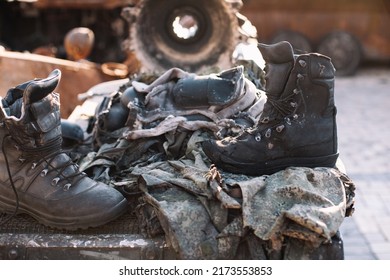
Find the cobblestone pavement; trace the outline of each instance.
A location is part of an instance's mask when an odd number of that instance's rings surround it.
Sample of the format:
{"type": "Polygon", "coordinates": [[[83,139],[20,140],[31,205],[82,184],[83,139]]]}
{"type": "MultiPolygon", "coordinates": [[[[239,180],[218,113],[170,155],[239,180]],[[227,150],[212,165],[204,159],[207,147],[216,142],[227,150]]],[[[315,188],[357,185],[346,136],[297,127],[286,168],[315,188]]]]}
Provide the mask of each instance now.
{"type": "Polygon", "coordinates": [[[344,243],[345,260],[390,260],[390,125],[389,121],[390,107],[390,66],[377,68],[362,68],[354,77],[336,77],[335,92],[335,100],[338,111],[337,119],[338,129],[339,152],[348,174],[356,186],[355,212],[352,217],[346,218],[340,229],[344,243]]]}

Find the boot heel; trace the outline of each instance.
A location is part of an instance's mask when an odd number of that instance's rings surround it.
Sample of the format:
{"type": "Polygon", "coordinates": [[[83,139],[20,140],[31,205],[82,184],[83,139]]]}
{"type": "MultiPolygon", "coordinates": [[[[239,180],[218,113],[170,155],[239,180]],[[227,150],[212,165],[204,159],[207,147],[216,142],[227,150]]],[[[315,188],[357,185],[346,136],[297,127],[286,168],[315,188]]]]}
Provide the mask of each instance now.
{"type": "Polygon", "coordinates": [[[317,167],[331,167],[331,168],[335,167],[339,154],[338,153],[331,155],[327,156],[312,158],[310,160],[312,164],[311,165],[313,166],[307,166],[312,168],[317,167]]]}
{"type": "Polygon", "coordinates": [[[266,167],[263,171],[268,173],[266,174],[271,174],[280,170],[290,167],[309,167],[307,168],[325,167],[334,168],[336,164],[338,157],[338,153],[319,157],[303,157],[285,158],[277,160],[267,162],[262,166],[266,167]]]}
{"type": "Polygon", "coordinates": [[[0,213],[9,214],[10,214],[14,213],[16,206],[16,205],[11,206],[11,205],[8,204],[1,201],[0,202],[0,213]]]}

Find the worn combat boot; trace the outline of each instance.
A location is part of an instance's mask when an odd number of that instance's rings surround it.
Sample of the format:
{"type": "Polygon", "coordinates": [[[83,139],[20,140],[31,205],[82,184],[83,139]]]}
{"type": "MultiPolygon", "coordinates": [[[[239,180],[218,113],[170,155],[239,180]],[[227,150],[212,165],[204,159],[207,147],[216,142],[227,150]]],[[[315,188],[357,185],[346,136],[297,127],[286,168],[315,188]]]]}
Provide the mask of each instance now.
{"type": "Polygon", "coordinates": [[[53,92],[59,82],[61,74],[60,70],[54,70],[47,78],[32,80],[9,90],[5,98],[0,100],[0,212],[7,213],[26,213],[33,217],[41,223],[54,228],[73,230],[97,226],[104,224],[118,217],[127,209],[127,201],[120,192],[104,184],[96,182],[79,171],[77,165],[73,164],[68,155],[61,151],[61,129],[59,95],[53,92]]]}
{"type": "Polygon", "coordinates": [[[173,88],[173,98],[174,104],[180,108],[198,108],[202,107],[206,108],[212,106],[223,107],[231,104],[239,98],[243,93],[243,89],[245,84],[244,79],[244,70],[243,66],[239,66],[223,71],[217,74],[213,74],[201,76],[195,76],[179,79],[173,88]]]}
{"type": "MultiPolygon", "coordinates": [[[[216,141],[212,140],[203,143],[203,150],[213,163],[225,170],[234,173],[239,173],[256,176],[273,173],[291,166],[320,167],[333,167],[338,157],[337,147],[336,110],[334,102],[334,76],[335,70],[329,58],[319,54],[312,53],[298,56],[293,59],[292,51],[285,47],[285,53],[279,53],[281,49],[280,45],[258,45],[266,62],[266,87],[267,101],[264,106],[264,110],[256,127],[247,130],[237,137],[216,141]],[[282,57],[279,68],[276,60],[282,57]],[[290,71],[288,66],[291,62],[293,66],[290,71]],[[288,78],[285,83],[286,73],[288,78]]],[[[290,44],[284,41],[282,45],[290,44]]]]}

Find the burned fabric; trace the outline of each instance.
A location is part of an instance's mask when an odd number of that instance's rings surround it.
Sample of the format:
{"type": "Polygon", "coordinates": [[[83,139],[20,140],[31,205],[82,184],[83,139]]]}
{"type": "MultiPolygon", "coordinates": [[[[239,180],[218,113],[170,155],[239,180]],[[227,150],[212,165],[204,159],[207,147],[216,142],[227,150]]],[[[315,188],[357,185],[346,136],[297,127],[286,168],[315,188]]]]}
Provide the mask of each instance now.
{"type": "Polygon", "coordinates": [[[344,219],[346,211],[346,198],[344,186],[340,179],[340,173],[333,169],[325,168],[289,168],[264,178],[262,182],[257,178],[245,182],[239,182],[243,195],[243,213],[244,225],[253,229],[256,236],[264,240],[280,239],[284,236],[288,236],[309,241],[314,243],[329,240],[336,233],[344,219]]]}
{"type": "Polygon", "coordinates": [[[96,150],[83,157],[79,162],[81,170],[87,172],[93,179],[110,184],[129,196],[136,194],[141,196],[140,201],[135,207],[141,231],[149,237],[164,233],[168,244],[176,251],[180,259],[262,259],[283,258],[283,251],[289,239],[300,240],[315,248],[329,241],[336,234],[344,218],[352,213],[353,208],[354,186],[347,176],[334,168],[288,168],[268,176],[252,176],[225,172],[212,165],[202,148],[202,142],[212,139],[238,135],[258,122],[266,99],[264,93],[245,77],[243,69],[239,67],[229,71],[196,79],[191,75],[179,69],[172,69],[148,84],[135,80],[116,93],[98,110],[94,131],[96,150]],[[181,79],[189,79],[190,85],[196,84],[205,90],[204,95],[196,96],[181,79]],[[109,121],[119,114],[124,123],[110,132],[109,121]],[[224,90],[229,89],[224,100],[222,91],[214,91],[212,87],[221,85],[224,90]],[[194,97],[195,107],[188,106],[194,97]]]}
{"type": "MultiPolygon", "coordinates": [[[[138,184],[144,193],[147,204],[139,207],[153,207],[168,241],[183,259],[233,259],[238,257],[240,244],[253,233],[258,242],[265,242],[271,251],[281,251],[287,236],[310,243],[314,248],[330,240],[337,232],[347,213],[345,184],[342,179],[344,175],[334,168],[289,168],[269,176],[253,177],[239,176],[214,170],[206,170],[203,164],[185,158],[175,161],[166,161],[132,169],[132,174],[138,176],[138,184]],[[230,196],[232,189],[240,187],[242,197],[230,196]],[[219,172],[220,178],[210,177],[210,172],[219,172]]],[[[264,249],[264,258],[269,258],[268,251],[264,249]]]]}

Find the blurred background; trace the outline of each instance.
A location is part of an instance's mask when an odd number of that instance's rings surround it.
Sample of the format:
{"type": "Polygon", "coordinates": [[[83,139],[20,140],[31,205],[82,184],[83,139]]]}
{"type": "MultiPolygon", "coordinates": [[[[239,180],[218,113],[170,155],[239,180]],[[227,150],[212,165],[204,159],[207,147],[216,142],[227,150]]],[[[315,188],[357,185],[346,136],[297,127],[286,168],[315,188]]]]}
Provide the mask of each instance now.
{"type": "Polygon", "coordinates": [[[221,61],[208,59],[215,54],[206,46],[212,42],[219,53],[232,52],[231,45],[250,41],[270,43],[286,40],[292,43],[296,53],[317,52],[330,56],[337,70],[335,97],[338,110],[338,131],[340,155],[346,166],[347,172],[356,185],[356,210],[354,215],[346,219],[341,229],[346,259],[390,259],[390,135],[387,115],[390,105],[390,0],[246,0],[242,1],[224,0],[230,7],[218,5],[219,0],[208,1],[204,0],[164,0],[62,0],[12,1],[0,0],[0,94],[4,95],[9,87],[35,77],[43,77],[55,67],[63,70],[63,83],[60,88],[64,118],[80,103],[76,95],[101,82],[125,77],[138,71],[144,62],[151,60],[153,65],[165,66],[180,65],[187,58],[192,70],[204,63],[221,61]],[[156,29],[155,19],[167,20],[170,28],[156,29]],[[171,32],[176,22],[185,33],[180,36],[171,32]],[[68,38],[71,47],[67,47],[66,39],[72,30],[81,27],[88,29],[79,30],[68,38]],[[238,33],[225,31],[231,27],[241,29],[238,33]],[[137,49],[145,61],[135,59],[137,49]],[[195,9],[188,9],[179,3],[189,3],[195,9]],[[194,55],[196,50],[201,50],[204,57],[194,55]],[[83,62],[82,67],[73,61],[83,62]],[[124,8],[133,8],[124,13],[124,8]],[[154,42],[152,37],[161,38],[154,42]],[[80,48],[72,49],[76,44],[80,48]]]}
{"type": "Polygon", "coordinates": [[[390,8],[390,1],[384,0],[319,0],[315,1],[305,0],[290,1],[286,0],[275,0],[271,1],[257,0],[246,0],[241,13],[246,15],[257,28],[260,40],[269,43],[284,40],[290,41],[297,51],[306,52],[316,51],[331,57],[339,75],[349,75],[354,74],[360,65],[367,62],[381,63],[390,61],[390,33],[388,29],[390,22],[389,14],[390,8]]]}
{"type": "MultiPolygon", "coordinates": [[[[297,52],[306,52],[317,51],[331,57],[338,71],[338,75],[353,75],[359,66],[368,62],[381,63],[390,63],[390,37],[389,33],[390,20],[389,16],[390,6],[390,1],[386,0],[299,0],[295,1],[281,0],[224,0],[231,3],[243,2],[240,13],[247,17],[257,30],[257,38],[259,42],[270,43],[282,40],[288,40],[294,47],[297,52]]],[[[109,61],[122,62],[127,58],[129,50],[123,49],[123,43],[129,36],[129,22],[122,17],[121,13],[123,8],[137,5],[142,0],[30,0],[14,1],[0,0],[0,45],[14,51],[25,51],[65,58],[64,39],[66,34],[73,28],[82,26],[90,29],[94,32],[95,38],[93,49],[87,58],[92,61],[100,63],[109,61]]],[[[205,13],[213,1],[198,1],[205,13]]],[[[172,9],[176,1],[165,1],[163,5],[168,10],[172,9]]]]}
{"type": "Polygon", "coordinates": [[[120,47],[121,43],[128,35],[124,20],[120,15],[122,8],[128,5],[133,1],[124,0],[120,1],[102,0],[98,1],[84,0],[56,0],[52,1],[46,0],[41,0],[37,1],[31,0],[14,1],[0,0],[0,44],[6,48],[15,51],[27,51],[62,58],[66,58],[66,53],[64,47],[64,39],[66,34],[73,28],[82,26],[90,28],[95,34],[95,43],[93,49],[88,58],[93,61],[99,62],[110,61],[123,61],[124,55],[120,47]]]}

